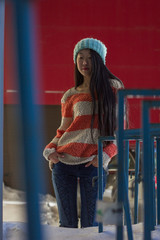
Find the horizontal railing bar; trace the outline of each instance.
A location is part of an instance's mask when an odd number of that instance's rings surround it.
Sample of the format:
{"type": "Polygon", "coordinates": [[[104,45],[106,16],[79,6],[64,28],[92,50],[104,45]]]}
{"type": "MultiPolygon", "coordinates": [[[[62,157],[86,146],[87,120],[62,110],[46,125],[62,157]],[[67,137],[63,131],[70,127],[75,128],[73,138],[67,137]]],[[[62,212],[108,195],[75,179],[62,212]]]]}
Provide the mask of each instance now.
{"type": "Polygon", "coordinates": [[[142,89],[144,90],[140,89],[123,89],[119,91],[119,94],[122,94],[120,95],[126,97],[128,95],[133,96],[137,98],[145,96],[158,97],[160,97],[160,89],[142,89]]]}
{"type": "MultiPolygon", "coordinates": [[[[125,130],[124,131],[124,140],[142,140],[143,135],[142,134],[142,129],[127,129],[125,130]]],[[[154,124],[156,125],[151,125],[151,127],[149,131],[150,131],[150,136],[153,137],[160,137],[160,124],[154,124]]],[[[104,141],[112,141],[116,139],[116,137],[110,136],[101,136],[100,135],[99,140],[103,142],[104,141]]]]}

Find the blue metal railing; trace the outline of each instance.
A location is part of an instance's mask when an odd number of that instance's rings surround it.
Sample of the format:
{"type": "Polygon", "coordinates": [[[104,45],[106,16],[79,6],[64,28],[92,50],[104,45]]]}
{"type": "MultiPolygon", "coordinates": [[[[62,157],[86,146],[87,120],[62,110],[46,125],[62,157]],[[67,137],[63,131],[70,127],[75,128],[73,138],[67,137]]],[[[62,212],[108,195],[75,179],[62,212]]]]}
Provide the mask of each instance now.
{"type": "MultiPolygon", "coordinates": [[[[135,168],[135,192],[134,197],[135,195],[134,204],[134,223],[138,223],[138,192],[139,176],[139,172],[140,152],[140,140],[136,139],[136,143],[135,168]]],[[[133,237],[132,230],[131,225],[132,225],[131,221],[129,205],[128,194],[128,163],[126,168],[125,166],[124,173],[124,180],[125,178],[124,184],[125,186],[124,191],[124,193],[125,191],[123,204],[125,212],[126,221],[128,237],[129,240],[134,238],[133,237]]],[[[149,216],[153,216],[150,218],[152,219],[150,227],[149,226],[150,231],[154,229],[154,227],[159,220],[159,211],[160,205],[159,200],[157,195],[157,222],[156,219],[156,213],[155,200],[154,202],[155,196],[155,185],[153,180],[152,184],[153,184],[150,188],[152,189],[154,196],[151,200],[149,210],[150,208],[150,214],[149,216]]],[[[103,162],[101,150],[102,152],[103,141],[109,141],[114,139],[116,138],[108,137],[100,137],[98,141],[99,150],[98,154],[99,158],[99,162],[101,162],[100,166],[102,166],[102,160],[103,162]]],[[[99,167],[99,182],[101,191],[99,192],[100,196],[99,200],[103,200],[102,184],[103,186],[103,176],[101,175],[101,171],[99,167]]],[[[99,232],[103,232],[103,224],[99,222],[99,232]]],[[[127,142],[127,148],[125,148],[125,155],[127,156],[128,151],[129,153],[129,147],[127,142]]],[[[160,139],[158,138],[157,137],[155,141],[159,143],[160,139]]],[[[150,178],[154,179],[154,172],[152,172],[152,177],[150,178]]],[[[130,140],[134,140],[135,136],[135,134],[134,134],[134,138],[133,136],[130,140]]],[[[146,198],[145,196],[145,202],[147,198],[148,200],[149,198],[148,194],[146,198]]],[[[138,136],[135,138],[141,138],[141,142],[142,141],[142,137],[138,136]]],[[[146,219],[148,219],[148,214],[147,212],[146,215],[146,219]]],[[[160,128],[157,129],[159,135],[160,128]]],[[[154,164],[152,168],[150,166],[150,169],[154,169],[154,164]]],[[[128,137],[126,134],[127,141],[128,143],[128,137]]],[[[153,164],[153,161],[151,161],[151,164],[153,164]]],[[[159,173],[158,169],[156,173],[159,173]]],[[[157,159],[157,163],[159,162],[157,159]]],[[[135,132],[132,130],[133,133],[135,132]]],[[[153,134],[152,132],[151,137],[153,134]]],[[[158,152],[159,154],[159,149],[158,152]]],[[[158,189],[157,192],[158,194],[158,189]]]]}
{"type": "MultiPolygon", "coordinates": [[[[130,90],[126,90],[126,89],[118,92],[118,132],[117,136],[118,148],[118,200],[119,202],[123,202],[123,198],[124,194],[123,193],[124,185],[124,181],[123,172],[124,166],[123,162],[124,156],[123,142],[125,138],[124,121],[123,123],[124,115],[124,106],[125,98],[128,96],[137,97],[135,96],[148,97],[148,96],[155,97],[159,97],[160,95],[160,90],[147,90],[149,89],[141,90],[136,90],[138,89],[130,90]]],[[[142,140],[143,140],[143,145],[145,145],[144,143],[144,139],[146,139],[146,137],[150,136],[150,130],[149,123],[145,122],[145,119],[143,123],[144,125],[142,130],[143,134],[142,140]],[[146,131],[145,136],[144,138],[144,132],[146,131]],[[146,128],[146,124],[147,126],[147,132],[145,128],[146,128]]],[[[117,239],[122,240],[123,238],[123,227],[118,225],[117,230],[117,239]]],[[[144,221],[145,221],[144,225],[147,225],[148,223],[147,217],[144,217],[144,221]]],[[[141,112],[144,119],[146,118],[145,114],[146,110],[145,110],[141,112]]],[[[151,133],[155,132],[155,129],[152,129],[151,133]]],[[[159,135],[158,131],[156,131],[156,135],[159,135]]],[[[146,201],[146,195],[143,200],[146,201]]],[[[146,157],[150,157],[151,160],[151,155],[149,156],[149,155],[146,157]]],[[[142,165],[146,166],[146,163],[142,165]]],[[[151,239],[149,237],[145,239],[151,239]]],[[[148,139],[147,142],[147,147],[148,145],[148,139]]],[[[144,157],[143,155],[143,159],[145,159],[144,157]]],[[[145,178],[144,181],[145,183],[145,178]]]]}
{"type": "MultiPolygon", "coordinates": [[[[155,169],[154,168],[154,160],[152,152],[153,150],[153,146],[151,140],[152,140],[149,133],[149,128],[150,130],[149,123],[149,112],[150,108],[156,107],[160,107],[160,101],[150,101],[144,100],[146,101],[143,101],[142,115],[143,129],[143,169],[144,197],[144,239],[146,240],[150,240],[151,238],[151,230],[154,230],[155,222],[155,192],[154,173],[155,169]]],[[[157,130],[157,135],[159,135],[160,131],[160,127],[157,130]]],[[[157,173],[160,170],[160,169],[157,169],[157,173]]],[[[157,137],[156,134],[155,137],[157,137]]],[[[156,180],[159,181],[159,179],[156,180]]]]}
{"type": "MultiPolygon", "coordinates": [[[[125,161],[126,165],[125,163],[124,167],[125,165],[125,169],[123,173],[124,175],[124,205],[123,203],[125,213],[127,229],[128,229],[128,239],[133,239],[133,237],[131,223],[130,211],[128,195],[128,167],[129,169],[128,161],[127,161],[129,157],[129,143],[127,139],[125,146],[126,144],[126,148],[125,155],[127,158],[125,161]]],[[[113,137],[100,137],[98,140],[98,150],[99,168],[99,200],[102,200],[103,198],[103,193],[102,188],[103,184],[102,169],[102,161],[103,161],[102,157],[103,141],[108,141],[115,140],[115,138],[113,137]]],[[[99,232],[102,232],[103,230],[103,224],[101,223],[99,223],[99,232]]],[[[121,224],[123,224],[122,214],[121,217],[121,224]]],[[[119,225],[118,227],[120,227],[119,225]]]]}
{"type": "MultiPolygon", "coordinates": [[[[124,100],[128,95],[145,97],[150,96],[154,96],[160,97],[160,90],[120,90],[118,94],[118,129],[117,133],[118,149],[118,202],[122,203],[124,207],[127,227],[128,235],[128,239],[133,239],[130,214],[128,206],[129,206],[129,201],[125,196],[124,192],[128,192],[128,177],[128,165],[127,161],[128,143],[129,142],[125,140],[136,140],[136,151],[135,182],[135,200],[134,219],[134,223],[138,222],[137,221],[138,213],[138,188],[139,158],[139,141],[143,141],[143,173],[144,195],[145,208],[144,209],[144,240],[151,240],[151,230],[153,230],[156,223],[159,222],[160,212],[160,200],[158,199],[159,195],[159,169],[160,165],[158,156],[159,150],[160,124],[154,125],[149,123],[149,108],[154,107],[160,107],[159,99],[155,101],[143,100],[143,108],[142,110],[143,128],[141,129],[124,130],[124,100]],[[157,145],[157,188],[157,214],[156,214],[155,195],[155,185],[154,178],[155,174],[154,155],[154,144],[156,138],[157,145]],[[126,148],[124,152],[124,140],[126,148]],[[156,220],[156,216],[157,215],[157,222],[156,220]]],[[[117,226],[117,240],[123,240],[123,226],[117,226]]],[[[104,138],[99,138],[99,143],[110,139],[102,137],[104,138]]],[[[98,160],[101,161],[102,157],[98,160]]],[[[99,232],[103,228],[99,229],[99,232]]]]}

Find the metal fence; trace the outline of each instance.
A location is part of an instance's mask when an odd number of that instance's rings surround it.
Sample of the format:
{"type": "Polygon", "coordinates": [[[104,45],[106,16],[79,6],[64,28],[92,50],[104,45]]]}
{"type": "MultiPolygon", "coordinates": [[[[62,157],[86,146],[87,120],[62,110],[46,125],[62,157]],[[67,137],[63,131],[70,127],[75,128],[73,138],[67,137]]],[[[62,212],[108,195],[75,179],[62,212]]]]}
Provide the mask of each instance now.
{"type": "MultiPolygon", "coordinates": [[[[154,230],[155,225],[160,223],[160,187],[159,183],[160,179],[160,164],[159,160],[160,146],[160,124],[151,124],[149,120],[150,118],[150,113],[149,111],[151,108],[160,107],[160,99],[154,99],[160,97],[160,90],[124,90],[120,90],[118,93],[118,128],[117,133],[118,155],[118,167],[117,165],[118,173],[118,197],[117,201],[122,207],[122,212],[124,208],[125,218],[127,227],[128,239],[131,240],[133,239],[132,227],[128,195],[128,180],[129,150],[129,140],[136,140],[135,149],[136,154],[135,157],[135,190],[134,213],[134,223],[137,223],[138,209],[138,194],[139,172],[140,144],[142,141],[142,178],[144,193],[143,197],[144,205],[144,240],[151,240],[151,231],[154,230]],[[125,100],[127,96],[138,97],[144,97],[144,100],[142,100],[142,112],[141,116],[142,120],[142,129],[132,129],[124,130],[124,108],[125,100]],[[157,176],[157,197],[156,199],[155,184],[155,173],[157,176]],[[145,100],[145,97],[153,97],[153,100],[145,100]],[[155,162],[155,148],[156,150],[156,165],[155,162]]],[[[102,149],[103,141],[116,139],[112,137],[100,137],[98,143],[99,169],[99,200],[103,200],[102,185],[102,149]]],[[[123,220],[121,214],[121,223],[117,227],[117,240],[123,240],[123,220]]],[[[103,232],[103,227],[102,223],[99,223],[99,232],[103,232]]]]}

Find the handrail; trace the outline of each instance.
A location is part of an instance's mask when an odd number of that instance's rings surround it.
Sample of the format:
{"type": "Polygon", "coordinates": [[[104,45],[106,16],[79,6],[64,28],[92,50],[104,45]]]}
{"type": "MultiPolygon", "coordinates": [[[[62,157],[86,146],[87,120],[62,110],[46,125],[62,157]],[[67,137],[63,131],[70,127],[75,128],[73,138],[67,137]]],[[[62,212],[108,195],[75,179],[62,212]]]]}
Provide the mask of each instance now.
{"type": "MultiPolygon", "coordinates": [[[[128,235],[129,240],[133,239],[132,229],[131,225],[130,216],[128,208],[129,201],[125,198],[124,191],[127,191],[127,186],[128,162],[124,163],[123,159],[127,160],[127,156],[128,152],[124,152],[124,142],[125,140],[126,149],[128,149],[128,140],[136,140],[136,150],[137,148],[135,175],[135,184],[137,184],[135,187],[135,210],[134,223],[137,223],[138,205],[138,186],[139,160],[140,142],[143,142],[143,157],[142,162],[143,164],[142,179],[144,186],[144,201],[145,205],[144,214],[144,240],[151,240],[151,232],[154,228],[156,222],[160,223],[160,181],[159,183],[160,175],[160,124],[150,124],[149,119],[149,109],[155,107],[160,108],[160,100],[147,100],[143,99],[142,118],[143,125],[142,129],[129,129],[125,130],[123,121],[124,117],[124,98],[129,94],[133,96],[139,95],[140,96],[155,96],[160,97],[160,90],[121,90],[118,93],[118,130],[116,134],[118,145],[118,202],[123,204],[125,210],[126,220],[128,235]],[[155,199],[155,195],[154,172],[156,168],[157,173],[157,215],[156,213],[155,199]],[[157,165],[155,166],[154,160],[154,156],[155,142],[157,147],[157,165]],[[158,219],[156,221],[156,214],[158,219]]],[[[100,137],[98,140],[98,144],[102,152],[102,142],[107,140],[108,141],[114,140],[116,137],[100,137]]],[[[117,240],[123,240],[123,226],[118,224],[117,229],[117,240]]],[[[102,155],[99,149],[98,154],[99,162],[103,161],[102,160],[102,155]]],[[[100,174],[101,171],[99,169],[99,179],[101,177],[100,174]]],[[[99,231],[101,231],[103,226],[99,227],[99,231]]],[[[101,162],[99,166],[103,166],[101,162]]],[[[99,181],[101,185],[101,179],[99,181]]]]}

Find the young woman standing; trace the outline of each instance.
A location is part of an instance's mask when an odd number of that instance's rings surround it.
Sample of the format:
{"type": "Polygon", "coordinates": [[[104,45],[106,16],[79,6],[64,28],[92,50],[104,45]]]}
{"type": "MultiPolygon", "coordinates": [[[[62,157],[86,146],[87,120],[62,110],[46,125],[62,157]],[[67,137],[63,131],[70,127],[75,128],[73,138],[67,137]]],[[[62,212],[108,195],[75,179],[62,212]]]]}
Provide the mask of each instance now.
{"type": "MultiPolygon", "coordinates": [[[[97,143],[99,136],[113,136],[116,128],[116,93],[118,89],[123,88],[123,83],[109,71],[105,65],[105,59],[107,50],[104,44],[99,40],[91,38],[85,38],[78,42],[74,49],[75,77],[75,86],[67,91],[62,98],[61,102],[62,114],[61,124],[57,131],[57,135],[53,139],[45,148],[43,154],[45,158],[49,161],[50,168],[52,169],[52,179],[58,207],[60,223],[60,227],[65,227],[78,228],[77,201],[77,184],[79,179],[81,199],[81,227],[87,227],[97,225],[95,218],[97,194],[98,189],[97,176],[97,169],[98,165],[97,152],[98,148],[97,143]]],[[[106,174],[109,163],[111,159],[117,152],[117,148],[115,142],[106,142],[103,147],[104,189],[106,184],[106,174]]]]}

